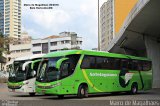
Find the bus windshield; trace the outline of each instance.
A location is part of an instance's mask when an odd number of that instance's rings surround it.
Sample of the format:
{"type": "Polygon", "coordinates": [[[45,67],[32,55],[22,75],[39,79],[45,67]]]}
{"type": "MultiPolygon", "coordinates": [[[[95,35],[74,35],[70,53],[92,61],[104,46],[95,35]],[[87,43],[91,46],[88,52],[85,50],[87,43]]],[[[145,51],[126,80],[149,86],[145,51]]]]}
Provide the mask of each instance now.
{"type": "Polygon", "coordinates": [[[39,66],[37,77],[37,81],[43,82],[47,82],[54,81],[59,79],[59,72],[56,68],[56,62],[62,57],[57,57],[55,58],[47,58],[43,59],[41,63],[40,64],[40,68],[39,66]]]}
{"type": "Polygon", "coordinates": [[[13,68],[12,69],[9,73],[9,79],[7,79],[11,82],[15,82],[24,81],[26,77],[26,71],[24,70],[22,70],[23,64],[26,62],[24,61],[15,61],[13,64],[13,68]]]}
{"type": "Polygon", "coordinates": [[[64,57],[55,57],[51,58],[46,58],[42,60],[39,66],[38,72],[36,80],[40,82],[50,82],[59,80],[67,77],[71,75],[71,73],[72,75],[76,67],[78,61],[80,57],[80,55],[78,54],[74,55],[76,54],[72,55],[64,56],[67,58],[68,58],[65,62],[64,60],[62,64],[61,62],[61,67],[58,71],[58,69],[56,69],[56,62],[60,59],[64,57]],[[68,67],[67,65],[68,63],[68,67]]]}

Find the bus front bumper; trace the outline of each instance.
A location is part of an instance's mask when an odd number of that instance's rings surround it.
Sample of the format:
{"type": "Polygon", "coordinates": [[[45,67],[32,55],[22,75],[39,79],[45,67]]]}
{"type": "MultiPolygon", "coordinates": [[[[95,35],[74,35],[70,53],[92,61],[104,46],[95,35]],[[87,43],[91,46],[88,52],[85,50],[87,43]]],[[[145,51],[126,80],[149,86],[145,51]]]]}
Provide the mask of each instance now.
{"type": "Polygon", "coordinates": [[[13,88],[8,88],[8,91],[11,92],[24,93],[26,93],[35,92],[35,88],[30,86],[25,85],[21,86],[21,87],[17,89],[13,88]]]}
{"type": "Polygon", "coordinates": [[[43,94],[47,94],[60,95],[59,89],[58,88],[60,87],[46,89],[41,88],[37,87],[36,88],[36,93],[43,94]]]}

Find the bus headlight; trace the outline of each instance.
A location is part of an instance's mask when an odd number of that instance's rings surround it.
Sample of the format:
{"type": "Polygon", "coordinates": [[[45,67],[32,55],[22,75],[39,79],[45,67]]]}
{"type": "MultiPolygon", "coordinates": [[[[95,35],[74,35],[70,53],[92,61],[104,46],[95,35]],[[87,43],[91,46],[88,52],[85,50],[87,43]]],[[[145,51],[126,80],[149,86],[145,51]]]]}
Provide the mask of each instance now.
{"type": "Polygon", "coordinates": [[[57,86],[60,86],[61,84],[62,83],[58,83],[51,85],[52,87],[53,88],[57,86]]]}

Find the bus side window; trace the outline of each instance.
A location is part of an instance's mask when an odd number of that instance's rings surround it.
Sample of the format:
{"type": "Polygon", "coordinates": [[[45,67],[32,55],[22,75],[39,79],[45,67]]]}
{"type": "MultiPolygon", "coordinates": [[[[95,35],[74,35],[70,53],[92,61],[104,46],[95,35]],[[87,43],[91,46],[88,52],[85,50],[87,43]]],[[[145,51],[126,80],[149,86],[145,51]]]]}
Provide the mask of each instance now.
{"type": "Polygon", "coordinates": [[[121,59],[121,70],[128,70],[128,60],[126,59],[121,59]]]}
{"type": "Polygon", "coordinates": [[[114,69],[114,59],[110,58],[107,58],[107,69],[111,69],[110,70],[114,69]]]}
{"type": "Polygon", "coordinates": [[[34,65],[33,70],[35,70],[37,72],[39,64],[40,64],[40,62],[36,62],[34,65]]]}
{"type": "Polygon", "coordinates": [[[147,71],[151,70],[151,62],[149,61],[143,61],[143,71],[147,71]]]}
{"type": "Polygon", "coordinates": [[[69,75],[71,75],[74,71],[77,65],[79,59],[81,55],[77,54],[76,55],[72,55],[66,56],[69,58],[68,62],[70,63],[69,70],[69,75]]]}
{"type": "Polygon", "coordinates": [[[65,57],[70,58],[68,60],[64,61],[61,65],[60,71],[61,73],[61,78],[64,78],[71,75],[71,73],[72,75],[75,69],[77,64],[80,57],[80,55],[78,54],[74,55],[69,55],[65,57]]]}
{"type": "Polygon", "coordinates": [[[143,69],[143,61],[138,61],[138,65],[137,68],[138,66],[137,70],[139,71],[142,71],[143,69]]]}
{"type": "Polygon", "coordinates": [[[132,63],[132,70],[138,70],[138,61],[137,60],[133,60],[132,63]]]}
{"type": "Polygon", "coordinates": [[[104,63],[104,58],[102,57],[96,57],[96,69],[104,69],[106,65],[104,63]]]}
{"type": "Polygon", "coordinates": [[[120,59],[114,59],[114,70],[120,70],[120,59]]]}
{"type": "Polygon", "coordinates": [[[33,78],[32,74],[31,73],[32,69],[31,71],[31,63],[30,63],[26,66],[25,70],[29,73],[27,75],[27,79],[32,78],[33,78]]]}
{"type": "Polygon", "coordinates": [[[96,67],[95,61],[95,57],[91,56],[84,56],[84,58],[82,62],[81,68],[84,69],[95,69],[96,67]]]}
{"type": "Polygon", "coordinates": [[[61,74],[61,78],[64,78],[68,76],[69,75],[69,71],[68,67],[69,67],[67,63],[68,63],[68,61],[64,61],[63,63],[62,61],[61,70],[60,68],[61,74]]]}

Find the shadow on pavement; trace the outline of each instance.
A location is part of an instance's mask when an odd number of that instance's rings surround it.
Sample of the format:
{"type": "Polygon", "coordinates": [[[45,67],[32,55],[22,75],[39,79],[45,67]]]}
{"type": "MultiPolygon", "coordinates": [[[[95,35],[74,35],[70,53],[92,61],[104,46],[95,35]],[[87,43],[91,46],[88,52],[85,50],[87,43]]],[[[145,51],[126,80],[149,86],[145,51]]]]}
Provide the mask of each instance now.
{"type": "MultiPolygon", "coordinates": [[[[87,98],[92,98],[103,97],[107,97],[111,96],[112,97],[117,96],[121,97],[126,96],[133,96],[131,94],[125,93],[119,93],[115,94],[107,93],[101,93],[97,94],[89,94],[89,97],[87,98]]],[[[64,98],[63,99],[59,99],[58,97],[54,95],[50,95],[50,97],[45,97],[41,99],[55,100],[64,100],[73,99],[71,100],[76,99],[82,100],[83,98],[82,99],[77,97],[76,95],[68,95],[64,96],[64,98]]],[[[151,92],[139,92],[135,95],[147,95],[153,93],[151,92]]]]}

